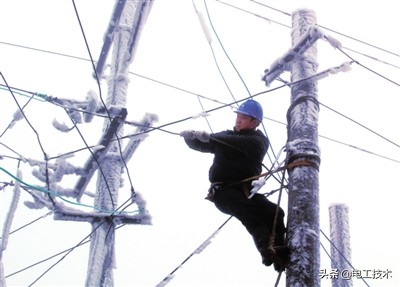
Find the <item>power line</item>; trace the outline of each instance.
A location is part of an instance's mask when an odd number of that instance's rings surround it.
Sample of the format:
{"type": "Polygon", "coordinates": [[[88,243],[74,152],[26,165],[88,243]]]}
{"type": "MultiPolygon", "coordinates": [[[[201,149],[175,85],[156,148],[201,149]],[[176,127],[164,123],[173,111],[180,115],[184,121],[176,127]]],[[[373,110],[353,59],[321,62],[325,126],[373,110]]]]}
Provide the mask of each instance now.
{"type": "MultiPolygon", "coordinates": [[[[180,88],[176,86],[157,80],[141,75],[134,73],[133,74],[137,76],[156,83],[162,85],[175,89],[179,91],[199,97],[219,104],[220,106],[215,109],[208,110],[206,113],[211,113],[211,112],[221,108],[230,107],[237,102],[228,103],[222,102],[199,94],[186,89],[180,88]]],[[[398,146],[398,144],[390,140],[369,128],[361,124],[349,117],[339,112],[320,102],[320,104],[328,109],[333,111],[338,114],[364,128],[371,131],[371,132],[384,139],[396,146],[398,146]]],[[[329,140],[352,148],[396,162],[398,162],[397,160],[389,158],[353,145],[342,142],[328,137],[320,134],[319,136],[329,140]]],[[[194,117],[190,116],[185,118],[175,121],[161,125],[157,127],[151,127],[149,131],[143,133],[149,133],[156,130],[164,131],[165,132],[178,135],[178,133],[175,133],[162,128],[173,125],[180,122],[192,119],[194,117]]],[[[94,146],[87,146],[87,147],[66,153],[59,155],[55,157],[48,157],[49,160],[64,156],[88,149],[94,148],[94,146]]],[[[258,93],[253,95],[253,97],[265,93],[271,92],[281,88],[285,87],[285,85],[280,86],[280,87],[258,93]]],[[[287,125],[279,121],[268,118],[267,119],[283,125],[287,125]]],[[[126,121],[126,124],[137,125],[137,123],[126,121]]],[[[98,114],[94,114],[94,115],[103,117],[103,115],[98,114]]],[[[86,111],[76,109],[77,111],[84,112],[86,111]]],[[[127,138],[131,136],[125,136],[122,138],[127,138]]],[[[285,83],[288,85],[291,83],[285,83]]],[[[134,136],[138,136],[136,133],[134,136]]]]}
{"type": "MultiPolygon", "coordinates": [[[[160,127],[159,130],[162,130],[160,127]]],[[[199,96],[198,97],[199,99],[199,96]]],[[[156,129],[156,128],[155,127],[155,129],[156,129]]]]}
{"type": "MultiPolygon", "coordinates": [[[[317,24],[321,28],[342,36],[357,42],[361,44],[381,51],[388,54],[398,57],[400,57],[399,54],[369,43],[365,41],[359,39],[345,34],[337,31],[328,27],[317,24]]],[[[231,4],[229,4],[220,0],[215,0],[215,1],[230,7],[238,10],[252,15],[267,21],[274,24],[280,25],[286,28],[291,28],[291,26],[282,23],[278,21],[273,20],[270,18],[264,17],[257,14],[231,4]]],[[[378,58],[365,53],[363,53],[357,50],[344,47],[342,48],[345,49],[379,62],[393,67],[399,69],[400,69],[400,66],[395,65],[389,62],[383,61],[378,58]]],[[[291,14],[282,10],[273,7],[269,5],[264,4],[254,0],[248,0],[250,1],[274,11],[285,15],[290,17],[291,14]]]]}

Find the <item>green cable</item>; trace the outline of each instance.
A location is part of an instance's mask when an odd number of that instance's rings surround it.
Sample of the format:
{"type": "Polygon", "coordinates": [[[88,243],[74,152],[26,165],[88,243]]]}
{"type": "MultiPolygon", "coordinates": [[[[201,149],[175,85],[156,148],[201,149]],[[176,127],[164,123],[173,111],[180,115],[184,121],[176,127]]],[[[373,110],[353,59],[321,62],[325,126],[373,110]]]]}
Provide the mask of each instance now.
{"type": "Polygon", "coordinates": [[[126,213],[139,212],[139,211],[126,212],[122,212],[115,210],[113,211],[103,210],[94,206],[79,203],[68,200],[58,194],[57,192],[49,190],[36,186],[31,185],[18,178],[5,169],[0,166],[0,170],[2,171],[17,181],[31,188],[41,192],[50,194],[55,196],[68,203],[79,206],[85,207],[92,208],[98,211],[111,214],[117,213],[120,214],[126,213]]]}
{"type": "Polygon", "coordinates": [[[13,93],[16,94],[26,97],[32,98],[31,97],[33,96],[33,99],[43,102],[46,102],[48,97],[46,94],[38,93],[36,93],[25,91],[25,93],[14,90],[16,89],[0,86],[0,89],[3,90],[8,91],[12,90],[13,93]],[[27,95],[26,93],[31,94],[32,96],[27,95]]]}

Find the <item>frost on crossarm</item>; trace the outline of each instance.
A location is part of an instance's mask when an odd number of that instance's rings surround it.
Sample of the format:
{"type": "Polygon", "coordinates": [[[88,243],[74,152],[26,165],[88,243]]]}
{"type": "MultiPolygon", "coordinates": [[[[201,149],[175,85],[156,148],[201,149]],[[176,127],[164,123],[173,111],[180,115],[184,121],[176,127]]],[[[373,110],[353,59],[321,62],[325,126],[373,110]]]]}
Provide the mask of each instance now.
{"type": "Polygon", "coordinates": [[[87,104],[85,110],[85,111],[83,114],[83,119],[85,123],[90,123],[94,117],[94,113],[96,112],[99,107],[99,102],[97,94],[92,90],[89,90],[86,97],[87,104]]]}

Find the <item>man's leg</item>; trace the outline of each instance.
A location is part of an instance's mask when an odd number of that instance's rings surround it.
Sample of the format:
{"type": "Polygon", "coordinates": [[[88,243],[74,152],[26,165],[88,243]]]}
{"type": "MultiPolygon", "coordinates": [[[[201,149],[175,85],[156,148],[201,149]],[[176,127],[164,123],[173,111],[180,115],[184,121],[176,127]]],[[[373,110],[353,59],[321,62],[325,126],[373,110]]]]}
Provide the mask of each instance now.
{"type": "Polygon", "coordinates": [[[217,191],[214,195],[214,203],[221,212],[231,215],[238,219],[245,227],[252,237],[256,247],[262,256],[263,264],[270,266],[273,262],[268,258],[266,249],[268,245],[270,236],[270,232],[264,217],[265,217],[263,211],[251,200],[244,194],[240,187],[237,188],[223,188],[217,191]]]}

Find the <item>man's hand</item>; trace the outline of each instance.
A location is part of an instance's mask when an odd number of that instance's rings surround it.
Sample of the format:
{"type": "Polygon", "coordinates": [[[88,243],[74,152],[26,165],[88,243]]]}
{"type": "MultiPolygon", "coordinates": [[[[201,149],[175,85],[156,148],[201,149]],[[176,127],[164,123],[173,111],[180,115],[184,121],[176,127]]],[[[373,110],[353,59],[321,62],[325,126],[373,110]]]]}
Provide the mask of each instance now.
{"type": "Polygon", "coordinates": [[[187,130],[180,132],[180,136],[181,136],[185,139],[189,140],[193,140],[195,137],[195,131],[191,130],[187,130]]]}
{"type": "Polygon", "coordinates": [[[208,132],[204,131],[195,131],[195,137],[199,140],[203,142],[209,142],[210,138],[210,134],[208,132]]]}

